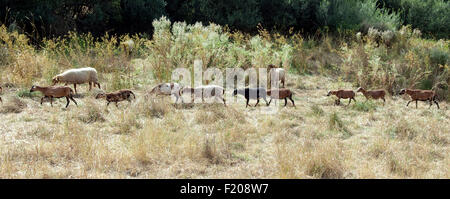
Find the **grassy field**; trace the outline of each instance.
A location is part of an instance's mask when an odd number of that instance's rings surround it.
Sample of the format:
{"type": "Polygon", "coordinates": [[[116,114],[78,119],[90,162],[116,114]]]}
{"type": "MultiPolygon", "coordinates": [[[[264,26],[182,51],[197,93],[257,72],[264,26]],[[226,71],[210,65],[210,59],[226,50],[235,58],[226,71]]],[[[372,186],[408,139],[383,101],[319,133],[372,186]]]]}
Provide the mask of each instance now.
{"type": "MultiPolygon", "coordinates": [[[[384,32],[382,37],[373,31],[363,35],[354,33],[333,37],[322,34],[317,37],[304,37],[298,33],[285,36],[263,30],[256,36],[232,31],[216,25],[173,23],[164,18],[154,22],[155,32],[151,39],[135,35],[93,37],[89,34],[70,33],[67,37],[47,39],[37,46],[30,45],[27,36],[0,25],[0,85],[4,86],[0,108],[0,178],[450,178],[450,109],[449,41],[422,39],[419,31],[404,27],[395,32],[384,32]],[[245,101],[243,97],[229,98],[227,108],[220,104],[173,104],[169,97],[152,97],[147,94],[157,83],[170,81],[171,70],[181,67],[192,69],[194,60],[201,60],[205,68],[216,67],[222,70],[228,67],[251,68],[265,67],[269,63],[285,68],[288,72],[286,86],[294,91],[295,108],[290,103],[284,108],[284,101],[279,101],[276,105],[245,108],[245,101]],[[130,87],[138,96],[131,104],[127,102],[119,103],[119,109],[111,104],[107,109],[105,100],[96,100],[95,96],[100,90],[88,91],[87,84],[76,87],[80,94],[77,98],[78,106],[71,104],[66,110],[65,99],[57,100],[52,108],[48,102],[39,105],[41,94],[28,92],[32,85],[49,85],[53,76],[69,68],[77,68],[89,65],[97,69],[102,87],[106,92],[130,87]],[[366,100],[361,93],[357,93],[356,104],[343,99],[340,106],[333,106],[335,97],[326,97],[327,91],[340,88],[356,90],[360,86],[385,89],[390,94],[385,105],[380,101],[366,100]],[[414,102],[406,107],[409,97],[396,95],[401,88],[433,89],[438,93],[441,109],[422,102],[416,110],[414,102]],[[131,55],[127,56],[120,43],[131,39],[135,42],[131,55]]],[[[227,90],[226,95],[230,97],[232,90],[227,90]]]]}
{"type": "Polygon", "coordinates": [[[104,100],[95,100],[93,96],[96,91],[86,92],[88,86],[81,86],[82,98],[76,98],[80,106],[71,105],[65,110],[65,100],[61,99],[52,107],[47,103],[39,106],[39,98],[18,98],[13,89],[6,89],[2,111],[21,113],[0,113],[0,161],[0,178],[7,178],[450,178],[449,168],[450,112],[448,104],[443,102],[439,111],[435,106],[428,108],[428,104],[421,102],[417,110],[414,106],[406,107],[407,99],[397,96],[389,97],[385,106],[379,101],[368,101],[359,93],[356,104],[333,106],[334,98],[326,97],[327,89],[337,87],[352,88],[350,84],[319,76],[301,76],[289,74],[287,85],[295,90],[296,108],[290,106],[283,108],[284,102],[279,101],[277,106],[271,104],[270,109],[279,111],[269,114],[264,113],[269,109],[263,105],[246,109],[243,97],[238,97],[236,103],[229,103],[228,107],[218,104],[174,105],[169,98],[146,99],[145,94],[149,89],[136,90],[138,97],[136,101],[119,103],[119,109],[112,105],[107,108],[104,100]]]}

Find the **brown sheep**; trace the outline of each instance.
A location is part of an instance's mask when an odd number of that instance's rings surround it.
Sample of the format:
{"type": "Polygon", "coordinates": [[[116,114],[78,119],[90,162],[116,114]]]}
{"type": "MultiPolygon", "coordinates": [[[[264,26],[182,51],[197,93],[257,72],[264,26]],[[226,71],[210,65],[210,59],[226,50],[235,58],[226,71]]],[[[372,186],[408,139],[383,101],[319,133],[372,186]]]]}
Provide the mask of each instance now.
{"type": "Polygon", "coordinates": [[[289,98],[295,108],[295,104],[293,98],[292,100],[293,92],[292,93],[290,89],[272,89],[267,91],[267,96],[270,96],[271,98],[269,102],[269,106],[273,98],[274,99],[284,99],[285,101],[285,107],[287,104],[287,98],[289,98]],[[273,93],[273,97],[272,95],[273,93]],[[277,93],[279,94],[276,94],[277,93]]]}
{"type": "Polygon", "coordinates": [[[131,102],[130,97],[131,99],[131,94],[135,100],[136,98],[136,97],[134,93],[130,90],[126,89],[123,89],[118,91],[109,93],[101,93],[96,96],[96,99],[103,98],[105,98],[107,101],[107,105],[108,107],[111,102],[115,102],[116,107],[118,107],[118,102],[126,100],[130,102],[131,102]]]}
{"type": "Polygon", "coordinates": [[[385,96],[386,92],[385,91],[381,89],[375,90],[368,90],[368,91],[361,87],[359,87],[357,91],[357,92],[361,92],[366,98],[366,101],[371,98],[374,99],[381,99],[383,100],[383,104],[385,104],[385,96]]]}
{"type": "Polygon", "coordinates": [[[30,93],[36,91],[41,91],[39,92],[43,93],[44,97],[41,98],[41,102],[40,104],[42,105],[44,98],[50,98],[51,107],[52,105],[53,98],[59,98],[66,97],[67,101],[66,108],[67,108],[70,102],[69,99],[71,100],[77,105],[76,101],[73,98],[73,94],[74,94],[73,90],[69,87],[65,86],[54,86],[48,87],[32,86],[31,90],[30,88],[30,93]]]}
{"type": "Polygon", "coordinates": [[[329,91],[327,95],[327,96],[334,95],[338,97],[339,98],[335,101],[335,105],[339,105],[340,103],[340,99],[349,99],[349,101],[348,105],[350,104],[352,99],[356,102],[355,98],[355,94],[353,90],[337,90],[335,91],[329,91]]]}
{"type": "Polygon", "coordinates": [[[278,76],[279,80],[280,81],[281,81],[283,89],[285,86],[285,70],[283,68],[279,68],[272,64],[271,64],[269,65],[268,66],[269,80],[269,84],[271,84],[272,75],[271,72],[272,70],[274,73],[274,75],[278,76]]]}
{"type": "Polygon", "coordinates": [[[437,100],[437,96],[435,92],[431,90],[410,89],[409,89],[402,89],[399,94],[402,95],[406,93],[407,94],[411,97],[412,100],[408,102],[406,106],[408,106],[410,102],[416,101],[416,109],[418,106],[418,101],[429,101],[431,108],[433,102],[437,105],[438,109],[440,108],[438,103],[437,100]]]}

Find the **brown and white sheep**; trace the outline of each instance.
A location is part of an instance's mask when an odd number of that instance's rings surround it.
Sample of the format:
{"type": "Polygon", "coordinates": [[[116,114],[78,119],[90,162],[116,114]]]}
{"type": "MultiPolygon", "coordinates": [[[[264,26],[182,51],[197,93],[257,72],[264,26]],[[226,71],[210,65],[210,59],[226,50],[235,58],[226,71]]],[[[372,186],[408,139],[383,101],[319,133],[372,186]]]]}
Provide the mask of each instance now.
{"type": "Polygon", "coordinates": [[[271,97],[270,101],[269,102],[269,106],[273,98],[274,99],[284,99],[285,101],[285,107],[287,104],[287,99],[289,98],[295,108],[295,103],[293,99],[292,100],[293,92],[289,89],[272,89],[267,91],[267,95],[271,97]]]}
{"type": "Polygon", "coordinates": [[[74,84],[75,93],[77,93],[76,85],[79,84],[89,83],[89,90],[93,89],[91,88],[93,83],[95,88],[96,84],[100,90],[100,85],[98,82],[98,77],[96,69],[89,67],[84,68],[72,69],[71,69],[64,72],[58,75],[56,75],[52,80],[54,86],[58,83],[65,83],[65,85],[70,84],[74,84]]]}
{"type": "Polygon", "coordinates": [[[408,102],[406,106],[408,106],[410,102],[416,101],[416,109],[418,106],[418,101],[429,101],[431,107],[433,103],[431,102],[433,102],[437,105],[438,109],[440,108],[438,103],[437,100],[437,96],[435,92],[431,90],[410,89],[409,89],[402,89],[399,94],[402,95],[406,93],[407,94],[411,97],[412,100],[408,102]]]}
{"type": "Polygon", "coordinates": [[[357,92],[361,92],[366,98],[366,101],[371,98],[374,99],[382,99],[383,101],[383,105],[386,102],[385,97],[386,93],[385,90],[381,89],[375,90],[365,90],[364,88],[360,87],[357,90],[357,92]]]}
{"type": "Polygon", "coordinates": [[[70,102],[69,99],[72,100],[77,106],[77,102],[73,99],[73,91],[70,87],[64,86],[54,86],[48,87],[32,86],[32,89],[31,87],[30,92],[39,91],[45,96],[41,98],[41,102],[40,104],[42,105],[44,98],[50,98],[51,107],[52,105],[53,98],[59,98],[66,97],[67,102],[66,107],[67,108],[70,102]]]}
{"type": "Polygon", "coordinates": [[[151,95],[157,95],[155,96],[162,95],[169,95],[167,96],[174,95],[176,98],[176,102],[174,103],[177,103],[180,97],[179,93],[181,88],[181,85],[177,83],[161,83],[154,87],[150,92],[151,95]]]}
{"type": "Polygon", "coordinates": [[[201,86],[194,88],[189,87],[185,87],[181,89],[180,90],[179,96],[181,97],[183,104],[184,102],[182,96],[182,95],[186,93],[190,93],[191,95],[192,102],[194,101],[194,97],[202,98],[202,102],[204,102],[204,97],[208,98],[213,97],[216,99],[223,101],[223,102],[226,107],[226,102],[224,96],[225,91],[223,87],[215,85],[207,85],[205,86],[201,86]]]}
{"type": "Polygon", "coordinates": [[[356,102],[355,98],[355,92],[352,90],[337,90],[335,91],[329,91],[327,95],[327,96],[334,95],[338,97],[337,101],[335,101],[335,105],[339,105],[340,103],[340,99],[349,99],[349,103],[347,104],[350,104],[352,99],[356,102]]]}
{"type": "Polygon", "coordinates": [[[130,102],[131,102],[131,97],[132,95],[135,100],[136,98],[136,97],[134,93],[130,90],[126,89],[123,89],[121,90],[109,93],[101,93],[97,94],[96,99],[103,98],[105,98],[107,102],[107,105],[108,107],[111,102],[115,102],[116,107],[118,107],[118,102],[126,100],[130,102]]]}
{"type": "MultiPolygon", "coordinates": [[[[279,79],[279,81],[281,81],[283,89],[285,86],[285,75],[286,73],[284,69],[283,68],[279,68],[272,64],[270,64],[269,66],[268,64],[269,80],[269,84],[271,85],[272,80],[272,76],[280,78],[279,79]]],[[[278,85],[278,82],[277,83],[278,85]]]]}

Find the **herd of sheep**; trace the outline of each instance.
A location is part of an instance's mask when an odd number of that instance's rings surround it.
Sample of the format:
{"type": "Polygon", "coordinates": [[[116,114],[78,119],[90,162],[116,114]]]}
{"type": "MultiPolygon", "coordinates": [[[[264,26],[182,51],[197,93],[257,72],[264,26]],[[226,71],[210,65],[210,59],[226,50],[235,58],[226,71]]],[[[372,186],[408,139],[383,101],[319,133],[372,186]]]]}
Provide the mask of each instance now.
{"type": "MultiPolygon", "coordinates": [[[[101,89],[96,69],[89,67],[86,68],[71,69],[53,77],[52,81],[53,85],[48,87],[32,86],[30,92],[39,91],[43,94],[41,101],[41,106],[45,98],[50,99],[51,106],[54,98],[61,98],[65,97],[67,101],[66,109],[70,103],[70,100],[77,104],[73,97],[77,92],[76,85],[88,83],[90,91],[93,85],[101,89]],[[66,86],[56,86],[57,83],[64,83],[66,86]],[[66,85],[74,84],[74,90],[66,85]]],[[[220,100],[226,107],[226,102],[224,96],[225,90],[222,86],[212,85],[200,86],[195,88],[185,87],[177,83],[161,83],[151,90],[150,94],[176,96],[176,104],[179,99],[184,103],[183,94],[187,93],[191,94],[192,102],[196,97],[201,98],[203,103],[205,98],[214,98],[220,100]]],[[[251,88],[234,89],[233,96],[240,95],[244,96],[246,100],[246,107],[249,107],[249,99],[257,100],[256,107],[260,99],[264,100],[268,107],[273,99],[284,99],[286,107],[288,98],[295,108],[295,103],[293,99],[293,93],[290,89],[284,88],[285,78],[285,69],[278,68],[273,65],[269,65],[269,69],[277,74],[280,79],[283,88],[267,90],[263,87],[251,88]],[[268,103],[267,96],[272,97],[268,103]]],[[[439,110],[436,93],[432,90],[402,89],[399,93],[400,95],[407,94],[411,97],[411,101],[407,102],[407,106],[412,102],[416,101],[416,109],[418,101],[428,101],[431,107],[434,102],[439,110]]],[[[96,99],[104,98],[107,102],[107,107],[112,101],[116,104],[121,101],[127,101],[131,102],[131,96],[136,97],[132,91],[127,89],[123,89],[118,91],[109,93],[101,93],[96,96],[96,99]]],[[[335,105],[340,105],[340,99],[349,99],[349,104],[353,99],[356,103],[354,90],[336,90],[328,92],[327,96],[334,95],[338,98],[335,102],[335,105]]],[[[368,99],[382,99],[384,105],[386,92],[382,89],[376,90],[366,90],[360,87],[356,90],[361,93],[368,99]]],[[[2,88],[0,85],[0,93],[2,93],[2,88]]],[[[0,96],[0,103],[2,101],[0,96]]]]}

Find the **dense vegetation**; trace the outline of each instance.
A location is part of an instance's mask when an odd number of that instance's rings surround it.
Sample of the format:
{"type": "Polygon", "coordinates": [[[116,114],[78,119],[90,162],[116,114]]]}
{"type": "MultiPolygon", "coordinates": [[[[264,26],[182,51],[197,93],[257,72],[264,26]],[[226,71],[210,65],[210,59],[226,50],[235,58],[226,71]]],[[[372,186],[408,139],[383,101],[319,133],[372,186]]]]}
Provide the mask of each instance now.
{"type": "Polygon", "coordinates": [[[249,0],[245,1],[231,0],[124,0],[113,0],[109,1],[95,0],[3,0],[0,5],[0,21],[9,26],[20,27],[31,36],[32,40],[39,40],[44,37],[65,35],[68,31],[89,32],[96,36],[102,36],[105,32],[122,34],[127,33],[145,33],[152,35],[152,21],[164,15],[172,21],[184,21],[189,24],[200,22],[206,24],[210,22],[221,25],[227,25],[231,28],[246,32],[256,33],[259,24],[266,29],[287,32],[291,29],[313,35],[319,30],[324,31],[331,31],[337,33],[351,31],[360,31],[367,32],[369,26],[384,30],[388,29],[393,30],[403,25],[410,25],[421,30],[427,37],[448,38],[450,34],[450,3],[446,0],[335,0],[249,0]]]}

